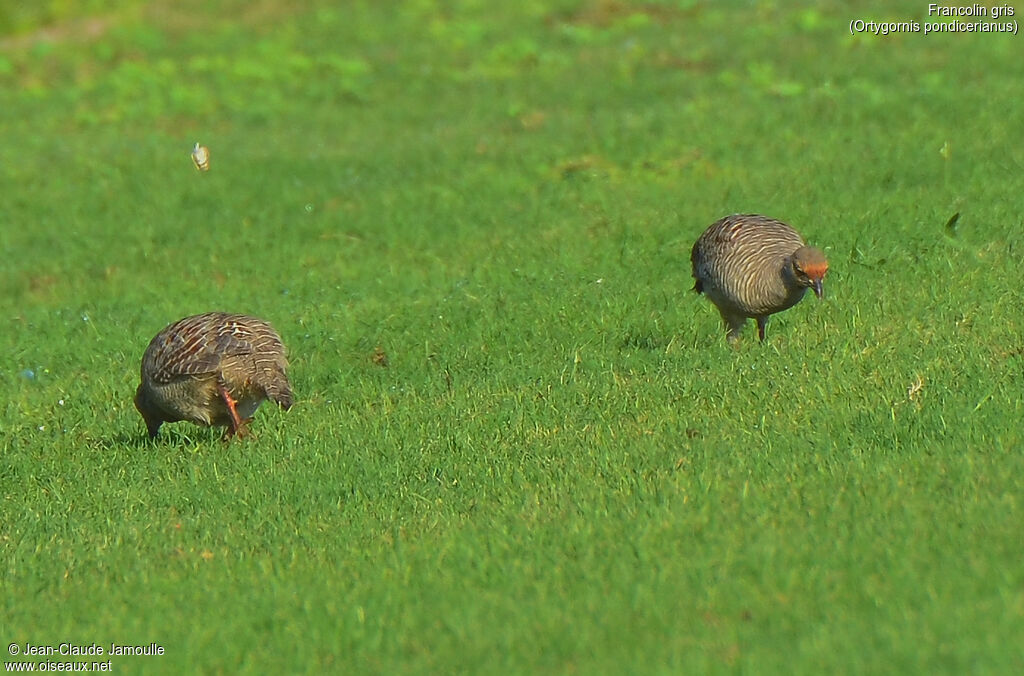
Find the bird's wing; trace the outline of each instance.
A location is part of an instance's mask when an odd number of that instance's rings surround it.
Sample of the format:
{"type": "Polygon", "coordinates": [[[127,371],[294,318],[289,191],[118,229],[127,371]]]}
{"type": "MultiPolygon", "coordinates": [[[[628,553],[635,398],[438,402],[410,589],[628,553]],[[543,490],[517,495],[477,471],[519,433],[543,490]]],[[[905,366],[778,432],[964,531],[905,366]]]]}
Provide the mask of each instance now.
{"type": "Polygon", "coordinates": [[[151,357],[154,367],[152,377],[156,382],[167,383],[179,376],[200,375],[217,371],[225,357],[254,353],[253,333],[244,323],[230,319],[218,323],[204,322],[195,317],[196,321],[182,322],[165,331],[164,335],[155,340],[154,351],[151,357]]]}
{"type": "Polygon", "coordinates": [[[211,347],[221,356],[233,356],[253,353],[256,349],[255,344],[257,337],[250,326],[237,320],[228,320],[218,326],[211,347]]]}

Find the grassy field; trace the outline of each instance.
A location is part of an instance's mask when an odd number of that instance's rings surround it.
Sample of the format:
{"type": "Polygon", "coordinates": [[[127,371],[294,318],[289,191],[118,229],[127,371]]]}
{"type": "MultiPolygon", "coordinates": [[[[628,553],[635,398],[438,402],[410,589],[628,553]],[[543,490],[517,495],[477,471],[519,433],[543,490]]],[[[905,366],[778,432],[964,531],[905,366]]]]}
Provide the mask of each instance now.
{"type": "Polygon", "coordinates": [[[849,34],[851,20],[924,21],[928,3],[619,2],[612,0],[303,3],[155,0],[53,6],[55,14],[0,17],[11,32],[0,40],[0,252],[0,380],[5,392],[0,409],[0,639],[13,644],[160,644],[163,657],[109,657],[118,673],[1020,673],[1024,668],[1024,185],[1024,36],[979,34],[849,34]],[[270,319],[289,348],[298,403],[287,413],[264,407],[247,442],[222,444],[218,431],[170,424],[152,444],[131,402],[145,345],[170,320],[208,310],[242,311],[270,319]],[[761,212],[789,221],[831,257],[824,302],[811,298],[772,319],[764,345],[750,325],[737,349],[728,346],[714,306],[690,291],[689,248],[707,224],[730,212],[761,212]],[[196,140],[212,149],[212,170],[197,173],[188,155],[196,140]]]}

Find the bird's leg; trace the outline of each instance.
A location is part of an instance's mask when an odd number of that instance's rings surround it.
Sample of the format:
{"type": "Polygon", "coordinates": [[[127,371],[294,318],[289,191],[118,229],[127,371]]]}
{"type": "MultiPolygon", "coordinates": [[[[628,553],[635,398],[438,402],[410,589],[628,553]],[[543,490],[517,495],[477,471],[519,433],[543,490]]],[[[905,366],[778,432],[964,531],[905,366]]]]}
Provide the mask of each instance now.
{"type": "Polygon", "coordinates": [[[738,340],[743,327],[746,322],[746,317],[735,315],[728,315],[723,312],[722,317],[728,331],[727,336],[728,343],[735,345],[738,340]]]}
{"type": "Polygon", "coordinates": [[[223,383],[218,382],[218,391],[225,403],[231,418],[231,423],[225,434],[226,441],[236,434],[239,438],[243,438],[247,434],[246,424],[251,419],[242,420],[238,414],[236,407],[236,403],[223,383]]]}
{"type": "Polygon", "coordinates": [[[767,321],[767,317],[757,317],[756,319],[758,330],[758,335],[761,342],[764,342],[765,338],[765,332],[767,321]]]}

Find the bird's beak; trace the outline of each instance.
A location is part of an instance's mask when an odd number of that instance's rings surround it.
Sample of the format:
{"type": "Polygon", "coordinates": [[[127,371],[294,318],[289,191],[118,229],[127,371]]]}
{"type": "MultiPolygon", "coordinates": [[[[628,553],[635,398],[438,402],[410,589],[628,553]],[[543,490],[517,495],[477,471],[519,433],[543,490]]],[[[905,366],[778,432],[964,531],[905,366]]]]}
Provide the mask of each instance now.
{"type": "Polygon", "coordinates": [[[813,289],[815,294],[819,300],[823,298],[823,280],[820,278],[813,280],[813,289]]]}

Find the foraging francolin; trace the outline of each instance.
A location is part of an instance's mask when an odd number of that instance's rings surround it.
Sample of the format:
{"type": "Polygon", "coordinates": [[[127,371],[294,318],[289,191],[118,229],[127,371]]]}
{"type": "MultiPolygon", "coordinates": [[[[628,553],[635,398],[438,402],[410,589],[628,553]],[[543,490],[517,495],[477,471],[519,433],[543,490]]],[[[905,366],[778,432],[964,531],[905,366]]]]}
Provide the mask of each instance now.
{"type": "Polygon", "coordinates": [[[748,318],[756,319],[760,341],[764,340],[767,320],[770,315],[788,309],[801,300],[809,287],[821,299],[823,279],[829,268],[823,251],[807,245],[795,230],[783,222],[760,215],[749,214],[727,216],[709,226],[696,242],[691,253],[692,271],[696,281],[694,290],[707,296],[717,307],[728,330],[727,339],[735,342],[748,318]]]}
{"type": "Polygon", "coordinates": [[[276,331],[265,321],[247,315],[213,312],[184,318],[166,327],[155,336],[146,349],[141,366],[141,380],[133,402],[145,421],[151,439],[155,438],[162,423],[185,420],[205,426],[226,426],[225,438],[244,435],[250,418],[263,401],[269,398],[286,410],[293,404],[293,393],[286,374],[287,362],[284,347],[276,331]]]}

